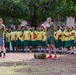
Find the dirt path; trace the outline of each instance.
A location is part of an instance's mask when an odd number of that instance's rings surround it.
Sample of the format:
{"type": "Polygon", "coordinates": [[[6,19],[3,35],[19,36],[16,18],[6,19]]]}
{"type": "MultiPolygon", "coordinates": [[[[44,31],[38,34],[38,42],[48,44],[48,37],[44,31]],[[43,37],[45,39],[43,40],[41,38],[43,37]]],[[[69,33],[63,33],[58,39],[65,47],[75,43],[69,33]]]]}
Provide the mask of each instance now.
{"type": "MultiPolygon", "coordinates": [[[[76,54],[74,55],[67,54],[63,55],[58,55],[58,58],[56,60],[48,59],[42,59],[44,60],[38,59],[34,59],[33,57],[33,53],[7,53],[7,57],[4,59],[5,58],[0,58],[0,75],[76,75],[76,54]],[[7,71],[4,71],[5,70],[7,71]]],[[[48,55],[47,53],[46,55],[48,55]]]]}

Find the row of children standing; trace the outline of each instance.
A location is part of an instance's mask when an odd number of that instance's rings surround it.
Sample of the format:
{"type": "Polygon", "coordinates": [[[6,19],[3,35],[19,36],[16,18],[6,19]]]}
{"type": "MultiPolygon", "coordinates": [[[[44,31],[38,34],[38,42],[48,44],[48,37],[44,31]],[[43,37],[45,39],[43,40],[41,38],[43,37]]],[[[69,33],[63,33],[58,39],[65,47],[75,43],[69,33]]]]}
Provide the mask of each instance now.
{"type": "MultiPolygon", "coordinates": [[[[43,27],[40,27],[42,26],[35,28],[37,29],[33,28],[35,27],[29,28],[29,26],[22,27],[18,26],[17,28],[8,28],[8,30],[6,32],[6,48],[7,50],[22,51],[31,51],[29,50],[41,52],[42,51],[48,51],[48,49],[46,43],[46,32],[45,32],[43,27]],[[12,49],[11,47],[12,45],[12,49]]],[[[59,27],[60,26],[55,26],[54,31],[55,29],[54,35],[55,41],[55,45],[57,52],[61,53],[68,52],[72,52],[70,53],[74,54],[74,52],[76,45],[76,24],[74,28],[72,27],[66,27],[65,29],[65,26],[59,27]]]]}
{"type": "Polygon", "coordinates": [[[17,28],[13,28],[12,30],[12,28],[8,28],[8,30],[6,32],[6,50],[20,51],[31,51],[29,50],[36,51],[40,51],[38,52],[43,51],[47,50],[46,47],[46,33],[43,28],[44,27],[38,27],[35,29],[34,27],[30,28],[29,27],[29,26],[22,27],[18,26],[17,28]]]}
{"type": "Polygon", "coordinates": [[[55,38],[55,42],[56,40],[55,46],[58,52],[59,51],[61,53],[65,52],[69,53],[74,54],[74,52],[76,48],[76,24],[75,27],[66,27],[65,29],[65,26],[62,26],[61,30],[59,26],[56,26],[55,29],[54,36],[55,38]]]}

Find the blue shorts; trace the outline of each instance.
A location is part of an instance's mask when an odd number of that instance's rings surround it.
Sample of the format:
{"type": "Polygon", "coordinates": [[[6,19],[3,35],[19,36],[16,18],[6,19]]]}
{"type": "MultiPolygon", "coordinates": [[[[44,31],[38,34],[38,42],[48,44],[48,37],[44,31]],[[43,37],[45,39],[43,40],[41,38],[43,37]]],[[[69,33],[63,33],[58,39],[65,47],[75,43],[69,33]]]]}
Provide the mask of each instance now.
{"type": "Polygon", "coordinates": [[[4,38],[0,38],[0,46],[4,46],[4,38]]]}

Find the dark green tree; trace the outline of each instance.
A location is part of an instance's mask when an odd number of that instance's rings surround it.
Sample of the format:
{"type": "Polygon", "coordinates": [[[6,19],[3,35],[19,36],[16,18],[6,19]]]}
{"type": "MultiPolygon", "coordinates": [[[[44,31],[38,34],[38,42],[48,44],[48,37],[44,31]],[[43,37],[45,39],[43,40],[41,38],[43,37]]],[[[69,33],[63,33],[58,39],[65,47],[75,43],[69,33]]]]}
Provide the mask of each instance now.
{"type": "Polygon", "coordinates": [[[3,21],[9,24],[11,23],[14,24],[12,23],[16,24],[17,23],[18,25],[19,21],[18,23],[16,22],[20,19],[24,19],[28,16],[26,15],[29,15],[29,9],[28,4],[28,0],[0,0],[0,17],[1,17],[5,20],[3,21]],[[9,20],[9,21],[8,22],[8,20],[9,20]]]}
{"type": "Polygon", "coordinates": [[[40,22],[44,22],[45,21],[47,17],[52,17],[54,21],[55,20],[56,20],[60,18],[65,20],[67,16],[71,16],[75,17],[76,15],[75,16],[76,10],[76,0],[0,0],[0,17],[1,17],[5,20],[3,21],[7,23],[5,24],[12,24],[10,23],[14,24],[12,23],[17,24],[19,24],[19,19],[23,20],[27,20],[30,24],[31,25],[36,27],[38,26],[40,22]]]}

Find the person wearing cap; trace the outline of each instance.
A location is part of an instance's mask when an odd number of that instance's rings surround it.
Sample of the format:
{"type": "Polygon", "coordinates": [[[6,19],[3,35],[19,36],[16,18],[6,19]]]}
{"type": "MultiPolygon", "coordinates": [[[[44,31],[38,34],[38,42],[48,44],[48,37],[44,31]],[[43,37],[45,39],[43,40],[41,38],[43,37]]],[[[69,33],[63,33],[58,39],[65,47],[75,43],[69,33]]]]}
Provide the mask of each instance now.
{"type": "Polygon", "coordinates": [[[5,28],[5,24],[4,26],[3,21],[0,17],[0,58],[2,56],[1,53],[3,50],[3,58],[5,58],[5,54],[6,52],[4,44],[4,40],[5,28]]]}
{"type": "Polygon", "coordinates": [[[46,43],[48,47],[49,56],[46,58],[52,58],[52,53],[51,55],[52,48],[54,50],[54,54],[55,54],[53,59],[56,59],[57,58],[56,53],[55,45],[54,32],[54,25],[55,27],[54,23],[53,23],[51,18],[49,17],[48,16],[46,25],[42,25],[45,29],[47,38],[46,41],[46,43]]]}

